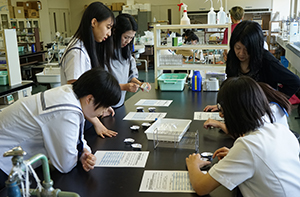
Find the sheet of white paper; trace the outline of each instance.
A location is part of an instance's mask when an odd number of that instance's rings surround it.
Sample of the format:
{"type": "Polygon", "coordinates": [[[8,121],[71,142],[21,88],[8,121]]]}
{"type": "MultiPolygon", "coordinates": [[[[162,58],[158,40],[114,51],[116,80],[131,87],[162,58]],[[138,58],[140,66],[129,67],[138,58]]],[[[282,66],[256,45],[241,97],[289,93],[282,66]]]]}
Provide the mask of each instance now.
{"type": "Polygon", "coordinates": [[[219,112],[194,112],[194,120],[208,120],[210,117],[210,119],[219,120],[225,120],[219,116],[219,112]]]}
{"type": "Polygon", "coordinates": [[[163,107],[167,107],[171,104],[173,100],[160,100],[146,99],[142,99],[138,101],[135,105],[138,106],[136,105],[141,106],[150,106],[163,107]]]}
{"type": "MultiPolygon", "coordinates": [[[[189,171],[163,171],[145,170],[143,176],[139,191],[142,192],[172,192],[191,193],[195,193],[190,183],[188,172],[189,171]]],[[[206,170],[205,172],[202,173],[206,173],[206,170]]]]}
{"type": "Polygon", "coordinates": [[[150,113],[146,112],[130,112],[122,119],[125,120],[134,120],[149,121],[153,121],[157,118],[158,119],[164,118],[165,117],[167,113],[158,113],[148,112],[150,113]]]}
{"type": "Polygon", "coordinates": [[[95,155],[96,157],[96,163],[95,167],[135,167],[144,168],[149,154],[149,151],[96,151],[95,155]]]}

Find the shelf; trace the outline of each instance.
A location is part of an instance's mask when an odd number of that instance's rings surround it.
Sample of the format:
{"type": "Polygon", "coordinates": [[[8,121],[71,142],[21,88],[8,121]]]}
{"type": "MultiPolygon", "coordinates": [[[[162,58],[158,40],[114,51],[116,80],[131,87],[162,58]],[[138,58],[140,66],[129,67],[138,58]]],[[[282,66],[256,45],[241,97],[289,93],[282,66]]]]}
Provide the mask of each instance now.
{"type": "Polygon", "coordinates": [[[200,70],[198,69],[203,70],[217,71],[224,70],[225,72],[226,64],[183,64],[182,66],[174,65],[166,65],[157,67],[157,70],[200,70]]]}
{"type": "Polygon", "coordinates": [[[159,50],[165,50],[169,49],[174,50],[179,49],[184,50],[199,49],[197,50],[206,49],[218,49],[216,50],[223,49],[228,49],[228,45],[193,45],[171,46],[173,47],[169,46],[164,46],[160,45],[162,46],[157,46],[156,49],[159,50]]]}
{"type": "MultiPolygon", "coordinates": [[[[163,73],[163,70],[200,70],[204,71],[225,72],[226,66],[225,64],[210,64],[186,63],[178,62],[180,65],[166,65],[160,63],[165,63],[163,58],[161,61],[161,50],[175,50],[177,49],[190,51],[191,50],[229,50],[229,43],[225,45],[219,44],[204,44],[175,46],[171,46],[161,45],[162,41],[161,37],[162,31],[160,30],[168,29],[166,30],[191,29],[215,29],[228,28],[228,40],[230,40],[231,32],[231,24],[213,25],[203,24],[181,25],[161,25],[157,24],[159,25],[154,25],[154,64],[155,68],[154,72],[155,78],[155,88],[158,89],[158,82],[157,80],[159,75],[163,73]]],[[[178,63],[173,61],[180,61],[180,59],[172,61],[172,63],[178,63]]],[[[216,42],[215,40],[212,42],[216,42]]],[[[206,36],[206,34],[203,35],[206,36]]]]}
{"type": "Polygon", "coordinates": [[[21,35],[16,35],[19,36],[36,36],[33,34],[23,34],[21,35]]]}
{"type": "Polygon", "coordinates": [[[20,64],[20,66],[24,66],[31,65],[38,63],[40,61],[35,60],[37,61],[33,61],[25,63],[20,64]]]}
{"type": "Polygon", "coordinates": [[[157,28],[155,29],[198,29],[215,28],[228,28],[228,24],[221,24],[223,25],[219,24],[215,25],[203,24],[199,24],[183,25],[162,25],[158,24],[153,26],[157,28]]]}

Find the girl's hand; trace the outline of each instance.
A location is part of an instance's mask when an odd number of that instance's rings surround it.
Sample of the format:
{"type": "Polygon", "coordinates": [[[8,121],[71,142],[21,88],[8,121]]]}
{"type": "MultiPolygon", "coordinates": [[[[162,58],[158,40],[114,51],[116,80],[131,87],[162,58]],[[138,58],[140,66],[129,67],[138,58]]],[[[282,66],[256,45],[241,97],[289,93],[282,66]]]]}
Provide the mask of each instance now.
{"type": "Polygon", "coordinates": [[[129,83],[127,83],[126,86],[126,91],[131,92],[137,92],[137,91],[140,86],[138,84],[131,82],[129,83]]]}
{"type": "Polygon", "coordinates": [[[80,160],[82,164],[83,169],[88,172],[89,170],[94,169],[94,166],[96,162],[96,157],[91,153],[85,149],[85,150],[82,154],[80,160]]]}
{"type": "Polygon", "coordinates": [[[221,128],[220,123],[222,123],[216,120],[212,119],[209,118],[209,119],[205,121],[203,126],[205,127],[203,128],[209,129],[207,128],[213,127],[217,128],[221,128]]]}
{"type": "Polygon", "coordinates": [[[188,169],[195,167],[199,168],[199,169],[206,165],[210,164],[212,162],[201,160],[201,157],[199,153],[198,154],[192,153],[194,154],[190,154],[189,157],[186,158],[186,164],[188,169]]]}
{"type": "Polygon", "coordinates": [[[108,109],[104,112],[103,113],[101,117],[103,118],[104,117],[111,116],[109,115],[114,116],[115,114],[114,109],[112,107],[108,107],[110,108],[106,108],[108,109]]]}
{"type": "Polygon", "coordinates": [[[218,157],[219,160],[223,159],[227,154],[228,154],[229,150],[227,147],[223,147],[219,149],[214,152],[213,157],[213,158],[218,157]]]}
{"type": "Polygon", "coordinates": [[[209,105],[205,107],[203,111],[205,112],[212,111],[210,112],[218,111],[218,109],[217,105],[209,105]]]}

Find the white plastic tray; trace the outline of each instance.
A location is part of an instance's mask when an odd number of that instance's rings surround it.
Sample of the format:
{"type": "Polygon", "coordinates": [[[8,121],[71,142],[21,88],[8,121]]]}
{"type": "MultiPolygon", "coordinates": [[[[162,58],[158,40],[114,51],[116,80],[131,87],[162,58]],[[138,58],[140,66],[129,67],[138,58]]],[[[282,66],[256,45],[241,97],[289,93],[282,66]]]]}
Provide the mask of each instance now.
{"type": "Polygon", "coordinates": [[[179,142],[188,129],[192,120],[186,119],[172,119],[162,118],[164,119],[159,119],[148,128],[145,132],[146,135],[148,140],[152,140],[165,141],[179,142]],[[163,126],[165,126],[168,125],[170,129],[161,130],[163,126]]]}

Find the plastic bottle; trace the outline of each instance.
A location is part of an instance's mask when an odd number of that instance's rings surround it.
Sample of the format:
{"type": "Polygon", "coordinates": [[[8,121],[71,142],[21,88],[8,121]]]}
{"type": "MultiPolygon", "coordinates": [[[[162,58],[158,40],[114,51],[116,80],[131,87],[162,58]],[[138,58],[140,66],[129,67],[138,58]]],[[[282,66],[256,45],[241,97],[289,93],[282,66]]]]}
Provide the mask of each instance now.
{"type": "Polygon", "coordinates": [[[26,24],[27,28],[31,28],[31,25],[29,21],[27,21],[26,24]]]}
{"type": "Polygon", "coordinates": [[[181,18],[180,25],[190,25],[190,20],[187,15],[187,8],[188,6],[186,4],[182,3],[177,5],[179,6],[179,10],[180,12],[182,6],[183,8],[183,17],[181,18]]]}
{"type": "Polygon", "coordinates": [[[208,14],[208,24],[216,24],[216,12],[214,12],[213,4],[212,0],[209,1],[211,1],[211,5],[210,12],[208,14]]]}
{"type": "Polygon", "coordinates": [[[194,73],[192,79],[192,91],[196,91],[200,92],[201,91],[202,79],[200,72],[201,71],[194,71],[194,73]]]}
{"type": "Polygon", "coordinates": [[[217,24],[226,24],[226,17],[227,19],[226,14],[224,11],[224,10],[222,6],[222,0],[219,0],[221,3],[220,11],[217,13],[217,24]]]}

